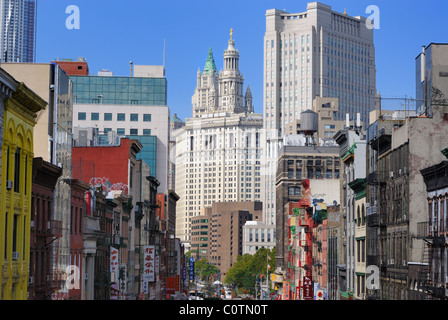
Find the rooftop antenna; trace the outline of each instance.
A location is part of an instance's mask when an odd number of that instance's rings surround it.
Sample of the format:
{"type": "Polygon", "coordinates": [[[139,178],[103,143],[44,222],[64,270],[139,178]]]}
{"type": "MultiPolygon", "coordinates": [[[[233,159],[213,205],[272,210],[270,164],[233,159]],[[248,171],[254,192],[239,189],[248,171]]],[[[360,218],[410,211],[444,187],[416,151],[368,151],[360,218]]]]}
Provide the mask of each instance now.
{"type": "Polygon", "coordinates": [[[164,37],[164,42],[163,57],[163,70],[165,76],[165,68],[166,52],[166,40],[164,37]]]}
{"type": "Polygon", "coordinates": [[[133,61],[130,61],[130,77],[133,77],[133,61]]]}

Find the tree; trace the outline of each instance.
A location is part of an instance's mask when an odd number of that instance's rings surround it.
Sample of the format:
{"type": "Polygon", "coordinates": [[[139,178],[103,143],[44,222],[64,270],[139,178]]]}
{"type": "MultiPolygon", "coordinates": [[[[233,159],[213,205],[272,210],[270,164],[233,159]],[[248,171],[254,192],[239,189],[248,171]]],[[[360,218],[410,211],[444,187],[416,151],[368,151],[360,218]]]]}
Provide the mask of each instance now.
{"type": "Polygon", "coordinates": [[[215,266],[209,263],[208,263],[206,259],[201,259],[195,263],[195,268],[196,274],[198,274],[199,275],[201,280],[206,280],[210,278],[210,276],[212,276],[216,275],[220,273],[220,270],[215,266]]]}
{"type": "Polygon", "coordinates": [[[275,249],[271,250],[264,248],[260,249],[253,255],[246,254],[238,257],[236,262],[229,270],[226,277],[225,282],[238,288],[241,290],[248,290],[253,293],[257,279],[260,280],[260,275],[265,275],[262,279],[266,279],[265,276],[270,276],[266,272],[270,273],[267,268],[268,263],[271,267],[275,265],[275,249]]]}

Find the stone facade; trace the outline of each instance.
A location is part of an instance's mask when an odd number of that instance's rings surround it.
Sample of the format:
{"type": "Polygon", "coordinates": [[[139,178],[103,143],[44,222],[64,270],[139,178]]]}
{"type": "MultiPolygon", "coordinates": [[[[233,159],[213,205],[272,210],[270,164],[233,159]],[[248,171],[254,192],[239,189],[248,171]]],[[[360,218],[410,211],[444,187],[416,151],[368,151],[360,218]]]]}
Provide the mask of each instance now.
{"type": "Polygon", "coordinates": [[[239,70],[239,54],[235,47],[233,38],[231,38],[227,49],[224,53],[224,70],[218,73],[211,50],[210,51],[203,71],[198,71],[197,80],[197,87],[192,98],[192,111],[193,117],[185,120],[185,126],[173,132],[173,136],[176,141],[175,162],[175,180],[176,192],[180,197],[177,208],[176,235],[185,243],[191,242],[191,218],[201,215],[203,207],[210,207],[216,202],[226,202],[259,201],[261,192],[261,177],[262,115],[253,113],[250,89],[243,95],[243,84],[244,80],[239,70]]]}

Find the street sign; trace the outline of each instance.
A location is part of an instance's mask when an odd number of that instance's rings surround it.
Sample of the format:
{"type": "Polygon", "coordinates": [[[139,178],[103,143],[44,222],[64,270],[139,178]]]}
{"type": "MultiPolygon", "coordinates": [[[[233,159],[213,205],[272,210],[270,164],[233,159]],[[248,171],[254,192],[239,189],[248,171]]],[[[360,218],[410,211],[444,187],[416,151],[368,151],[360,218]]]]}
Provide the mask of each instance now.
{"type": "Polygon", "coordinates": [[[190,260],[190,281],[194,281],[194,258],[191,257],[190,260]]]}

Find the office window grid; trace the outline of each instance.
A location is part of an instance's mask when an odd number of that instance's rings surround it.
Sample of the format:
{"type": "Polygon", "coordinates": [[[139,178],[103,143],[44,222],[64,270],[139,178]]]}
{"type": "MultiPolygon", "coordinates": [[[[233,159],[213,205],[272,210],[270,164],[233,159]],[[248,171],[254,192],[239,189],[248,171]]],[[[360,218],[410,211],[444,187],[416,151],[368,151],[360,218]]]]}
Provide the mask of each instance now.
{"type": "Polygon", "coordinates": [[[141,78],[119,77],[106,77],[72,76],[73,86],[74,102],[80,104],[89,104],[93,103],[112,104],[143,105],[167,105],[167,80],[164,78],[141,78]]]}

